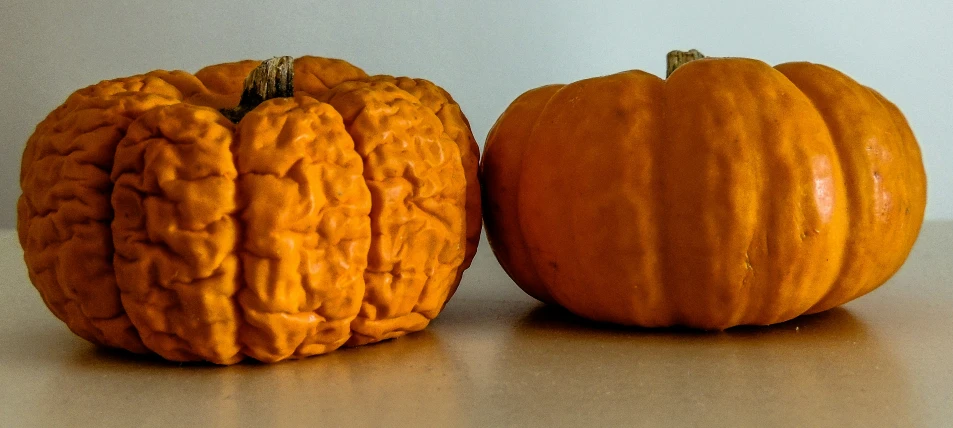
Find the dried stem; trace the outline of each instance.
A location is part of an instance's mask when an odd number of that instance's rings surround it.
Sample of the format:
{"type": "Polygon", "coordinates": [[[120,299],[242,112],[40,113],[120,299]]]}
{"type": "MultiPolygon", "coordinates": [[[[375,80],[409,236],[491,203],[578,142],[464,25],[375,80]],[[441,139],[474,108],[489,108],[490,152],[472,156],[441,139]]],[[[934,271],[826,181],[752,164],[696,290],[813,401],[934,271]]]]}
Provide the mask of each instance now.
{"type": "Polygon", "coordinates": [[[246,114],[267,99],[293,96],[293,58],[289,56],[273,57],[263,62],[249,73],[244,82],[243,92],[238,106],[221,110],[222,114],[236,124],[246,114]]]}
{"type": "Polygon", "coordinates": [[[667,54],[667,70],[666,77],[668,77],[679,67],[691,61],[706,57],[702,53],[694,49],[686,51],[673,50],[667,54]]]}

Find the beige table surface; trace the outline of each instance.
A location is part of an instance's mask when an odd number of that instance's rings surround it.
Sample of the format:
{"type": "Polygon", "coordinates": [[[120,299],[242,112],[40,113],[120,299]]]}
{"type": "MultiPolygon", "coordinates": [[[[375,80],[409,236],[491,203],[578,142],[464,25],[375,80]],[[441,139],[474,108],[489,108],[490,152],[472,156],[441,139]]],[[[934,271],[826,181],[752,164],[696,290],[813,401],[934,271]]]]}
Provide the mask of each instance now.
{"type": "Polygon", "coordinates": [[[332,426],[940,426],[953,427],[953,222],[926,223],[911,257],[900,273],[881,289],[842,308],[766,328],[740,328],[718,333],[603,328],[543,306],[522,294],[502,272],[485,243],[451,303],[427,331],[377,345],[335,352],[329,355],[273,365],[245,364],[229,367],[181,365],[99,349],[74,336],[48,312],[27,279],[19,248],[12,230],[0,233],[0,427],[161,426],[332,426]]]}

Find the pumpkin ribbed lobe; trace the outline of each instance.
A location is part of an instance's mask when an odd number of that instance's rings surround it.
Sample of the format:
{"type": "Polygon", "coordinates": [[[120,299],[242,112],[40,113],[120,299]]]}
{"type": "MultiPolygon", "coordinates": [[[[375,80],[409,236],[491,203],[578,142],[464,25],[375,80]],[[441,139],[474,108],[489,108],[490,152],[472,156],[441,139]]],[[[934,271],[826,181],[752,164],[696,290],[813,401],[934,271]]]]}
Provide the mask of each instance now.
{"type": "Polygon", "coordinates": [[[341,113],[348,131],[354,140],[355,148],[364,160],[364,176],[373,199],[371,218],[372,240],[365,277],[366,291],[360,312],[352,324],[353,336],[347,345],[358,345],[399,335],[424,328],[445,304],[458,278],[458,269],[466,255],[465,205],[466,181],[458,145],[445,133],[441,120],[415,97],[385,80],[349,82],[336,87],[326,95],[326,101],[341,113]]]}
{"type": "Polygon", "coordinates": [[[665,253],[672,258],[665,271],[674,273],[669,284],[680,289],[679,307],[686,324],[715,329],[741,324],[769,324],[789,319],[802,313],[820,298],[813,284],[830,284],[840,262],[844,205],[841,175],[830,139],[823,122],[808,99],[780,74],[758,61],[737,59],[729,61],[697,61],[685,65],[666,82],[668,139],[673,142],[666,154],[677,162],[667,168],[672,186],[666,190],[671,198],[664,203],[675,216],[671,224],[678,225],[665,240],[673,247],[665,253]],[[798,117],[798,121],[780,120],[786,117],[798,117]]]}
{"type": "Polygon", "coordinates": [[[528,140],[543,108],[564,85],[549,85],[528,91],[516,99],[501,116],[488,133],[484,153],[491,153],[480,166],[481,182],[486,196],[492,194],[493,198],[483,198],[486,202],[483,206],[487,238],[497,259],[506,273],[529,295],[543,302],[555,303],[535,269],[522,229],[517,221],[518,199],[520,185],[519,166],[522,162],[526,148],[531,144],[528,140]],[[527,144],[515,144],[511,141],[527,141],[527,144]]]}
{"type": "Polygon", "coordinates": [[[899,161],[908,160],[904,165],[902,182],[908,183],[909,189],[908,204],[902,209],[903,215],[900,222],[904,231],[904,240],[895,256],[896,263],[893,269],[885,269],[881,282],[888,280],[892,275],[898,271],[910,253],[922,226],[927,200],[927,185],[925,168],[922,161],[922,155],[915,137],[906,119],[898,107],[872,88],[866,88],[871,94],[879,100],[882,107],[886,109],[894,124],[898,135],[902,138],[901,152],[897,159],[899,161]]]}
{"type": "Polygon", "coordinates": [[[657,173],[652,163],[653,153],[664,143],[661,134],[662,112],[657,103],[664,83],[657,77],[641,72],[627,72],[576,82],[560,88],[544,106],[531,133],[519,164],[506,162],[519,170],[516,219],[497,219],[517,222],[524,235],[528,255],[545,288],[557,303],[580,315],[605,321],[624,322],[632,317],[647,325],[663,324],[669,315],[655,309],[668,305],[664,289],[648,286],[659,283],[660,273],[657,230],[653,225],[659,222],[654,204],[657,173]],[[566,126],[577,121],[597,125],[592,127],[566,126]],[[612,126],[597,126],[606,117],[612,118],[612,126]],[[608,99],[602,94],[620,94],[608,99]],[[576,203],[583,197],[585,204],[576,203]]]}
{"type": "Polygon", "coordinates": [[[445,132],[456,144],[460,153],[466,181],[466,210],[467,214],[466,227],[467,250],[464,260],[460,266],[450,294],[456,290],[464,271],[469,267],[478,247],[482,225],[482,213],[480,185],[478,178],[480,150],[470,130],[469,123],[458,105],[446,91],[426,79],[414,79],[405,77],[375,76],[369,80],[390,83],[411,95],[435,114],[442,124],[445,132]]]}
{"type": "Polygon", "coordinates": [[[230,149],[234,127],[215,110],[186,104],[174,104],[151,110],[136,119],[117,149],[111,177],[113,182],[112,203],[115,214],[112,224],[117,282],[122,293],[123,305],[147,346],[165,358],[180,361],[205,359],[222,364],[234,363],[243,358],[235,339],[241,321],[231,299],[239,287],[237,255],[233,252],[238,240],[239,227],[234,217],[237,174],[230,149]]]}
{"type": "Polygon", "coordinates": [[[110,225],[113,214],[110,202],[112,183],[109,178],[116,147],[134,118],[155,107],[179,102],[180,91],[162,80],[145,75],[113,81],[105,81],[76,93],[38,125],[25,150],[21,172],[22,195],[18,202],[18,232],[30,278],[53,313],[79,335],[91,341],[139,352],[147,351],[123,308],[112,265],[113,247],[110,225]]]}
{"type": "Polygon", "coordinates": [[[841,73],[828,67],[807,63],[788,63],[775,67],[798,86],[803,93],[810,98],[827,124],[844,171],[850,220],[843,267],[828,293],[811,308],[811,312],[823,311],[865,294],[885,282],[903,263],[919,230],[925,199],[925,179],[917,145],[904,120],[898,121],[895,114],[880,96],[841,73]],[[898,248],[900,251],[884,251],[883,248],[898,248]]]}
{"type": "Polygon", "coordinates": [[[328,352],[341,346],[350,336],[350,323],[357,314],[365,289],[363,277],[371,236],[370,221],[371,197],[362,175],[362,162],[339,114],[330,105],[302,96],[267,101],[245,116],[239,124],[237,141],[234,147],[240,217],[245,231],[239,249],[244,287],[237,293],[237,302],[245,317],[239,340],[246,354],[261,361],[273,361],[328,352]]]}

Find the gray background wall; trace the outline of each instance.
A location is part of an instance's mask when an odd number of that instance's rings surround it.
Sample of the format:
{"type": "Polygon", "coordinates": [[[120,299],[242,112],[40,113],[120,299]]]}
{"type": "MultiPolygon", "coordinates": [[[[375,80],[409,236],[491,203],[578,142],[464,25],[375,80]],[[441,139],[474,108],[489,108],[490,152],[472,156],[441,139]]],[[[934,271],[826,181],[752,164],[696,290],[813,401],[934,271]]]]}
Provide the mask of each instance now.
{"type": "Polygon", "coordinates": [[[260,2],[244,0],[184,1],[105,1],[1,0],[0,11],[0,227],[14,226],[20,155],[36,123],[76,89],[106,79],[161,68],[194,71],[205,65],[247,58],[312,54],[346,59],[370,72],[422,77],[435,81],[453,94],[471,120],[477,139],[482,141],[493,122],[512,99],[528,88],[636,68],[663,75],[665,52],[695,47],[712,56],[751,56],[771,63],[804,60],[828,64],[881,91],[905,112],[922,146],[929,180],[928,219],[953,218],[953,58],[953,9],[946,1],[717,1],[608,1],[604,2],[540,1],[392,1],[260,2]]]}

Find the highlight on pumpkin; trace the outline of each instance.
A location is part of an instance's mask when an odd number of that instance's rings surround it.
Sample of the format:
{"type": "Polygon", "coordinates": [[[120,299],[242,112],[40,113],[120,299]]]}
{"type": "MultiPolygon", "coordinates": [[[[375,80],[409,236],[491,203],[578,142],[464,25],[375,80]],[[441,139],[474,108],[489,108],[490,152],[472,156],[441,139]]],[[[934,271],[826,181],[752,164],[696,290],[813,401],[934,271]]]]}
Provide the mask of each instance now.
{"type": "Polygon", "coordinates": [[[109,80],[76,91],[37,126],[24,151],[18,209],[18,232],[30,278],[50,310],[78,335],[94,343],[141,353],[154,352],[169,360],[232,364],[248,357],[267,362],[303,357],[392,338],[423,329],[444,308],[476,251],[481,221],[480,187],[477,178],[479,151],[463,112],[447,92],[425,79],[372,75],[342,60],[307,56],[211,65],[195,73],[160,71],[109,80]]]}
{"type": "Polygon", "coordinates": [[[918,143],[899,109],[875,91],[832,68],[803,61],[772,66],[755,59],[706,57],[696,50],[669,52],[666,79],[638,70],[533,89],[520,96],[503,112],[487,136],[481,168],[488,242],[506,272],[527,294],[593,320],[645,327],[683,326],[717,330],[739,325],[766,325],[833,308],[877,289],[900,268],[914,244],[924,217],[926,180],[918,143]]]}

